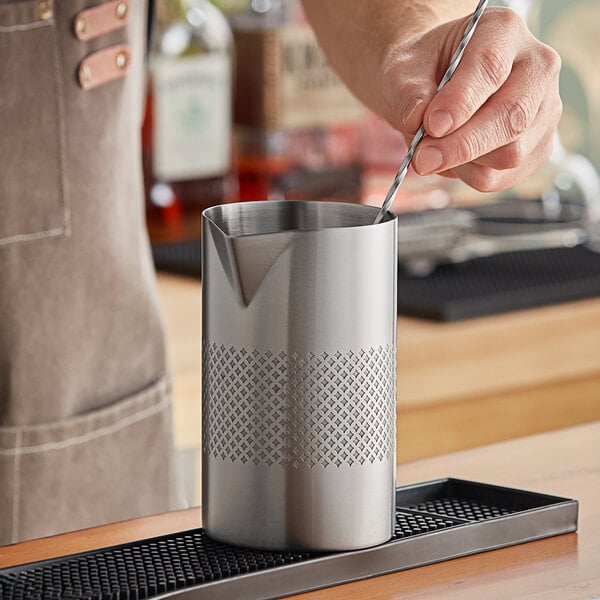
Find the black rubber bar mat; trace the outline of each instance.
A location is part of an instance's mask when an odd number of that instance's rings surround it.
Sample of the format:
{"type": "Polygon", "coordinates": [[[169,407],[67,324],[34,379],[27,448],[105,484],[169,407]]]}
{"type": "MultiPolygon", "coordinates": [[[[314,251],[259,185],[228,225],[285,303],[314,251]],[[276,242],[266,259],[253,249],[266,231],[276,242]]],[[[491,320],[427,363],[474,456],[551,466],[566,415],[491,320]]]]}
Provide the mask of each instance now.
{"type": "Polygon", "coordinates": [[[135,599],[175,597],[188,600],[214,599],[227,600],[251,600],[275,598],[371,577],[570,532],[577,530],[578,502],[573,500],[491,485],[454,479],[445,479],[398,488],[396,492],[397,509],[394,536],[389,542],[369,549],[342,553],[273,552],[244,549],[216,542],[207,537],[202,528],[65,557],[0,570],[0,597],[4,600],[31,599],[135,599]]]}
{"type": "Polygon", "coordinates": [[[398,313],[444,321],[451,321],[593,297],[600,295],[600,255],[583,247],[516,252],[477,259],[460,264],[439,266],[431,275],[423,278],[409,276],[400,269],[398,280],[398,313]]]}
{"type": "MultiPolygon", "coordinates": [[[[398,280],[398,313],[406,315],[444,321],[452,321],[587,298],[600,295],[600,254],[579,247],[570,249],[557,249],[517,252],[477,259],[461,264],[440,266],[429,276],[422,278],[409,276],[400,269],[398,280]]],[[[197,278],[201,278],[201,240],[183,242],[152,244],[152,253],[157,270],[197,278]]]]}
{"type": "Polygon", "coordinates": [[[179,242],[169,242],[153,243],[151,247],[155,266],[158,271],[177,274],[197,278],[201,278],[201,239],[197,239],[179,242]]]}

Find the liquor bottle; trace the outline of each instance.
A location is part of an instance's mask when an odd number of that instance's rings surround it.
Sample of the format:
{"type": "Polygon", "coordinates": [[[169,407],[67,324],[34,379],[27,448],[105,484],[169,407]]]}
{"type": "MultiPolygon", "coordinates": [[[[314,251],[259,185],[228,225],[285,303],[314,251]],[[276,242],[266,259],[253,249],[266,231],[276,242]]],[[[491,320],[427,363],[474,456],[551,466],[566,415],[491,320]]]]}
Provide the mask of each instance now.
{"type": "Polygon", "coordinates": [[[228,23],[220,10],[207,0],[158,0],[149,58],[150,74],[144,127],[142,132],[148,225],[151,241],[177,241],[200,238],[201,212],[207,207],[237,199],[237,184],[232,171],[231,126],[233,38],[228,23]]]}
{"type": "Polygon", "coordinates": [[[241,200],[272,199],[334,199],[360,202],[360,180],[359,124],[364,110],[329,66],[296,0],[252,0],[248,8],[230,16],[236,46],[236,89],[234,107],[238,175],[241,200]]]}

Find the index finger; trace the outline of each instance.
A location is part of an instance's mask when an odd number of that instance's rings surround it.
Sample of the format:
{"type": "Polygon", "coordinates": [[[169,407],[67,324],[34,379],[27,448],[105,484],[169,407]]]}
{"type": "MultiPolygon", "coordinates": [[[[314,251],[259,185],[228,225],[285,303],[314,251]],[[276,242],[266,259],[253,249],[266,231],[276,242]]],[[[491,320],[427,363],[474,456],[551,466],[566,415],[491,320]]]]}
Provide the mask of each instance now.
{"type": "Polygon", "coordinates": [[[424,122],[427,133],[433,137],[442,137],[463,126],[507,80],[511,72],[513,64],[521,50],[524,29],[527,33],[527,38],[531,35],[520,17],[510,9],[499,9],[489,8],[482,17],[479,27],[466,49],[460,64],[446,86],[436,94],[425,111],[424,122]]]}

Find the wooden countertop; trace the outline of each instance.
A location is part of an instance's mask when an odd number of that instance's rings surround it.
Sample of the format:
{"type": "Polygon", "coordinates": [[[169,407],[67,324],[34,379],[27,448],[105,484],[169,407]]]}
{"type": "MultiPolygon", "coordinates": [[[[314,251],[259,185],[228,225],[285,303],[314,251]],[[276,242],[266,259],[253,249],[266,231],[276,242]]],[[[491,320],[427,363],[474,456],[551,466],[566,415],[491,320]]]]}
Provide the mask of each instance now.
{"type": "MultiPolygon", "coordinates": [[[[543,434],[400,465],[398,471],[398,485],[450,476],[471,479],[574,498],[580,501],[579,533],[565,535],[331,588],[298,596],[303,600],[381,600],[385,599],[470,600],[492,599],[565,600],[600,598],[600,421],[591,424],[543,434]]],[[[197,527],[200,522],[200,510],[195,509],[143,518],[0,548],[0,567],[38,560],[197,527]]]]}

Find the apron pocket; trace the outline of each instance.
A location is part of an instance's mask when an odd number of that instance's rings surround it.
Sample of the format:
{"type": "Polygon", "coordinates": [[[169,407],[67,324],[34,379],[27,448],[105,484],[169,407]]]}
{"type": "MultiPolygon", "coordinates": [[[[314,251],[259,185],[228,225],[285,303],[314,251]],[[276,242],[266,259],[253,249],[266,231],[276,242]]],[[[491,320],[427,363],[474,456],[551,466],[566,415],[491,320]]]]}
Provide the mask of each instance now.
{"type": "Polygon", "coordinates": [[[60,55],[58,49],[56,27],[51,0],[20,0],[0,5],[0,247],[14,244],[69,234],[69,215],[65,169],[64,103],[60,55]]]}
{"type": "Polygon", "coordinates": [[[172,443],[170,389],[168,380],[163,378],[146,389],[106,407],[59,422],[13,427],[0,427],[0,516],[0,545],[18,541],[179,508],[174,470],[172,443]]]}

